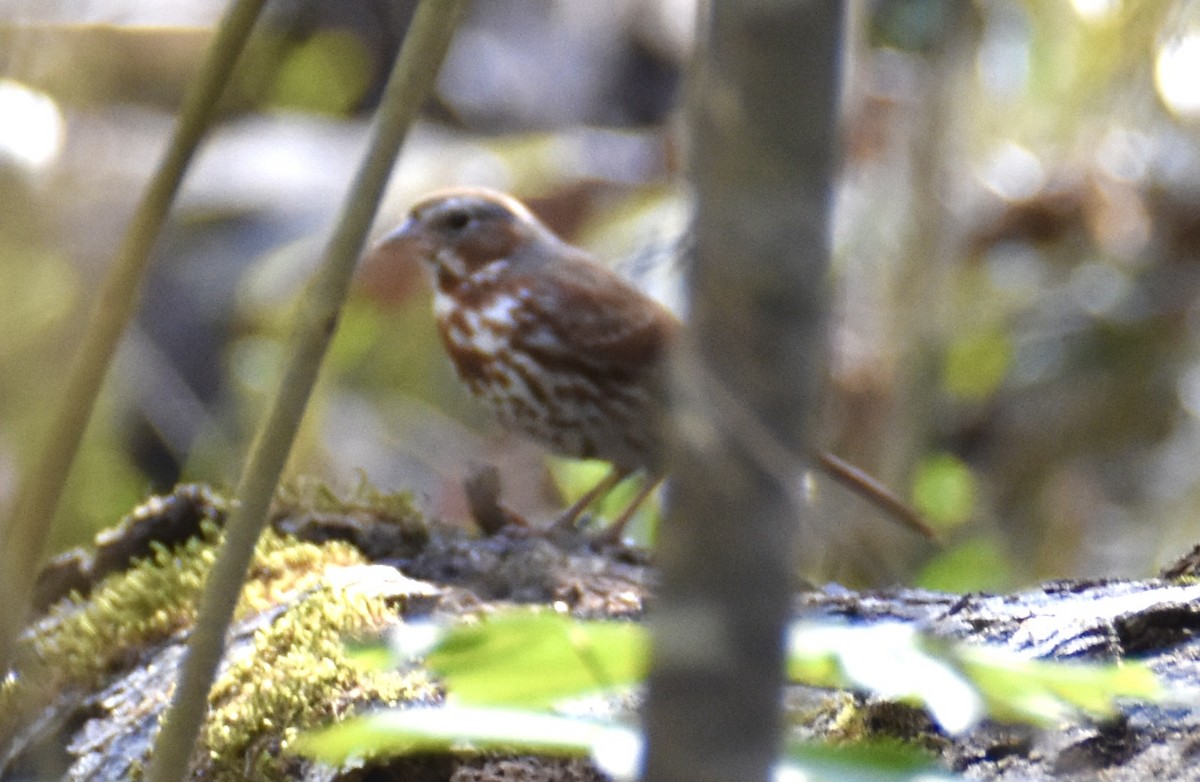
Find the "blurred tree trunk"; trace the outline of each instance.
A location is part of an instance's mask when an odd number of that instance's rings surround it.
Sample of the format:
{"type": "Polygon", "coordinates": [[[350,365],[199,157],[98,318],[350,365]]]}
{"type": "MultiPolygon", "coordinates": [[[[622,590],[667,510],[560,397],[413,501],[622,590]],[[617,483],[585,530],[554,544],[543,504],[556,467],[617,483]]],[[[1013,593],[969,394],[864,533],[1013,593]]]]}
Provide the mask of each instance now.
{"type": "Polygon", "coordinates": [[[767,780],[777,752],[785,622],[789,613],[800,508],[796,498],[823,366],[831,180],[834,169],[842,2],[751,0],[740,3],[713,3],[699,30],[706,43],[692,95],[692,169],[697,198],[696,250],[691,273],[691,328],[677,362],[674,426],[677,438],[676,482],[670,517],[660,533],[658,551],[663,572],[662,598],[652,614],[655,646],[646,716],[648,754],[645,775],[650,780],[767,780]]]}

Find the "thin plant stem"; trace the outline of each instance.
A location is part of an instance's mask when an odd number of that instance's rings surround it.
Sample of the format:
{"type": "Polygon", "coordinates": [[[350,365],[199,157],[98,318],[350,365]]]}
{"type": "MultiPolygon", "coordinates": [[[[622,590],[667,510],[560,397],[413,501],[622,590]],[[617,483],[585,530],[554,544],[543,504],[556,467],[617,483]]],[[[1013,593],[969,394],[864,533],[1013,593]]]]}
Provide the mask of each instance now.
{"type": "Polygon", "coordinates": [[[147,782],[177,782],[187,776],[190,757],[206,711],[207,695],[224,650],[225,638],[258,537],[265,523],[268,507],[289,453],[327,347],[333,335],[355,266],[402,142],[435,78],[467,0],[425,0],[417,9],[381,104],[372,141],[318,270],[302,299],[288,353],[290,357],[271,409],[253,447],[237,492],[237,503],[227,523],[225,540],[205,586],[200,611],[169,711],[154,750],[146,776],[147,782]]]}
{"type": "Polygon", "coordinates": [[[6,669],[11,657],[12,643],[27,614],[33,583],[67,478],[121,336],[136,311],[153,248],[192,157],[212,119],[216,106],[265,0],[236,0],[221,22],[206,59],[185,100],[164,157],[142,197],[116,257],[103,284],[81,344],[54,413],[43,449],[24,482],[12,515],[0,531],[0,596],[0,671],[6,669]]]}

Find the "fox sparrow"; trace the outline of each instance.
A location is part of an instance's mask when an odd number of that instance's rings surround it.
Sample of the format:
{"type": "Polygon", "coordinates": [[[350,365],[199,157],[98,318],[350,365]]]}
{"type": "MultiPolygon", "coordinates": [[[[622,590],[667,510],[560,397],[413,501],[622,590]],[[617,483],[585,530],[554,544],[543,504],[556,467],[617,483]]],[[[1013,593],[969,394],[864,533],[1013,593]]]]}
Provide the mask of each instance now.
{"type": "MultiPolygon", "coordinates": [[[[562,241],[515,198],[483,189],[455,189],[430,195],[412,208],[406,221],[383,240],[379,248],[424,260],[433,266],[435,281],[434,311],[440,335],[460,377],[506,429],[521,433],[568,457],[607,460],[614,468],[604,480],[564,512],[560,523],[572,525],[590,504],[630,474],[644,471],[647,480],[632,504],[604,533],[606,539],[617,540],[630,516],[659,481],[665,468],[660,424],[666,411],[667,355],[682,327],[675,315],[583,251],[562,241]]],[[[815,464],[885,507],[911,526],[920,526],[910,510],[867,477],[829,454],[819,454],[815,464]]]]}

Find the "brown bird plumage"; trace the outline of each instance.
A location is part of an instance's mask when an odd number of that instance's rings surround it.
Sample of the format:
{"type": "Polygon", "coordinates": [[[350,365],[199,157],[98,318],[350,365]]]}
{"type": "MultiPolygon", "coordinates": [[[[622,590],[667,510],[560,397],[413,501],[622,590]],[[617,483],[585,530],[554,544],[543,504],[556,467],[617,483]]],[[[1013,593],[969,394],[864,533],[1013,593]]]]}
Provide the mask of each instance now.
{"type": "MultiPolygon", "coordinates": [[[[642,471],[649,477],[633,505],[608,529],[606,537],[618,538],[628,518],[661,477],[664,469],[661,424],[665,412],[667,356],[682,326],[674,314],[582,250],[560,240],[521,203],[507,195],[483,189],[455,189],[433,194],[413,206],[405,223],[385,238],[380,248],[423,259],[433,267],[435,288],[434,311],[441,338],[462,380],[505,428],[523,434],[568,457],[604,459],[615,467],[609,477],[564,513],[563,523],[573,524],[588,504],[631,473],[642,471]]],[[[897,501],[874,484],[857,490],[886,505],[897,501]]],[[[836,459],[822,455],[817,465],[847,483],[836,459]]]]}
{"type": "Polygon", "coordinates": [[[504,195],[481,190],[457,190],[429,197],[412,208],[408,220],[385,241],[406,243],[433,266],[435,274],[434,310],[441,338],[461,378],[505,428],[525,434],[566,457],[602,459],[628,471],[661,466],[656,427],[662,408],[665,354],[680,325],[671,313],[580,250],[561,241],[516,200],[504,195]]]}

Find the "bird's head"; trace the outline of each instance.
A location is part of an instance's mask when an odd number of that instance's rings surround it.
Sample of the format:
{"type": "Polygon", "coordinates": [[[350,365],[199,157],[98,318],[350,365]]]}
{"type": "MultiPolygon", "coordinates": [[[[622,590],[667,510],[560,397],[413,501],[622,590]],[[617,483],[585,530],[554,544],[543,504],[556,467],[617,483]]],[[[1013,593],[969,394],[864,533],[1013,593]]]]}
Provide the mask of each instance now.
{"type": "Polygon", "coordinates": [[[483,282],[501,275],[522,255],[522,251],[546,241],[555,241],[553,236],[524,205],[508,195],[488,190],[459,188],[432,194],[413,206],[404,222],[384,239],[377,249],[417,257],[433,266],[440,279],[462,282],[483,282]]]}

